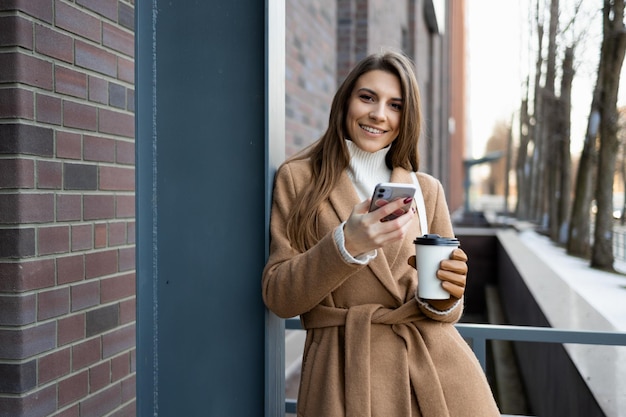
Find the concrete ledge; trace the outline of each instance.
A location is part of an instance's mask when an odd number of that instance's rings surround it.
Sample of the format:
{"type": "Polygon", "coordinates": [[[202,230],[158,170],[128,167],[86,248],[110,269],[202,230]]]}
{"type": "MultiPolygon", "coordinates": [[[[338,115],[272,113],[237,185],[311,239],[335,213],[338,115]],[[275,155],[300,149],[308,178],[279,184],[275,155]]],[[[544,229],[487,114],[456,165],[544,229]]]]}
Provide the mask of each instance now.
{"type": "MultiPolygon", "coordinates": [[[[499,275],[501,296],[507,313],[513,324],[542,325],[563,329],[614,331],[626,331],[626,291],[623,287],[626,282],[626,278],[619,275],[590,269],[586,261],[566,255],[564,250],[555,246],[546,238],[530,231],[519,233],[513,230],[501,230],[496,234],[503,251],[499,256],[499,275]],[[515,279],[514,274],[519,274],[520,281],[515,279]]],[[[519,363],[523,373],[533,373],[533,378],[539,378],[538,385],[529,389],[529,396],[533,396],[533,389],[540,391],[535,396],[557,397],[567,412],[553,408],[558,413],[552,415],[626,417],[626,347],[579,345],[565,345],[563,349],[579,375],[575,374],[557,347],[540,347],[517,343],[516,350],[521,362],[537,356],[549,362],[539,365],[535,363],[519,363]],[[585,384],[597,404],[586,398],[581,384],[585,384]],[[560,380],[567,389],[558,386],[560,380]]]]}

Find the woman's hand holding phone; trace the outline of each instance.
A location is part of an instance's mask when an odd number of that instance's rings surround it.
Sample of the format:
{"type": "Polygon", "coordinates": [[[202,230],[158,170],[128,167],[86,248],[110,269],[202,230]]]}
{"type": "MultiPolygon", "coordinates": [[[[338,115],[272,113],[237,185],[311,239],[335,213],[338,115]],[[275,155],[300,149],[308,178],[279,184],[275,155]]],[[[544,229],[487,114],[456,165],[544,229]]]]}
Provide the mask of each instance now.
{"type": "Polygon", "coordinates": [[[355,257],[379,248],[388,243],[402,239],[408,231],[415,212],[412,208],[412,196],[388,202],[380,202],[380,206],[371,211],[372,204],[377,204],[370,199],[357,204],[354,208],[344,227],[345,246],[347,251],[355,257]],[[406,206],[409,206],[408,211],[404,212],[406,206]],[[405,212],[398,216],[393,214],[405,212]],[[394,219],[389,219],[390,215],[394,219]]]}

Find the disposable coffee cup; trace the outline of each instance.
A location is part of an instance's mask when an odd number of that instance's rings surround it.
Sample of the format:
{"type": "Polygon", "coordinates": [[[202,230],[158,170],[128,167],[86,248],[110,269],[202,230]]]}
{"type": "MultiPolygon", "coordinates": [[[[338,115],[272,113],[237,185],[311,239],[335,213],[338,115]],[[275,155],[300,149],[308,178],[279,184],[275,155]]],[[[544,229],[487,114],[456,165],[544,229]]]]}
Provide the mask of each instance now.
{"type": "Polygon", "coordinates": [[[449,259],[451,254],[455,248],[459,247],[459,240],[455,238],[446,238],[436,234],[426,234],[421,237],[417,237],[414,241],[416,253],[416,265],[418,280],[418,294],[419,298],[439,300],[442,299],[450,299],[450,294],[442,286],[442,281],[436,277],[436,273],[440,266],[440,262],[445,259],[449,259]]]}

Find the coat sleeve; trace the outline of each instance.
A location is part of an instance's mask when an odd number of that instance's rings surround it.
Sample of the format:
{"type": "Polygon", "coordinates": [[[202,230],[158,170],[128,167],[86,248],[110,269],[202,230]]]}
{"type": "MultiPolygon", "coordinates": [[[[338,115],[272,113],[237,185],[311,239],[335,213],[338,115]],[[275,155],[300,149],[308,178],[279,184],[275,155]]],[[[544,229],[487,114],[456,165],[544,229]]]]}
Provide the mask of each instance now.
{"type": "MultiPolygon", "coordinates": [[[[454,233],[444,190],[442,184],[433,177],[425,176],[429,184],[425,187],[427,191],[424,196],[426,202],[429,221],[429,232],[438,234],[445,237],[454,237],[454,233]]],[[[433,320],[449,323],[455,323],[461,318],[463,310],[464,299],[462,299],[450,309],[445,311],[438,311],[424,302],[418,302],[419,307],[423,314],[433,320]]]]}
{"type": "Polygon", "coordinates": [[[293,248],[288,240],[286,231],[287,220],[302,187],[306,179],[294,173],[288,163],[278,170],[275,180],[270,221],[270,254],[263,272],[262,283],[262,294],[266,306],[280,317],[292,317],[307,312],[316,306],[349,277],[364,267],[363,265],[349,263],[345,261],[336,245],[332,232],[325,234],[315,245],[304,252],[300,252],[293,248]]]}

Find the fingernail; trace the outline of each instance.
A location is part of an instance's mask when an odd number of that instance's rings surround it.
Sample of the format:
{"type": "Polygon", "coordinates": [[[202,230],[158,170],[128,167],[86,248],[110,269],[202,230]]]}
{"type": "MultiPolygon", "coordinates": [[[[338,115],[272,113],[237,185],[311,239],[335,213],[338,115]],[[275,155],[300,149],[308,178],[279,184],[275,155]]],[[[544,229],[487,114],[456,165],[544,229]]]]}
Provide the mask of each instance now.
{"type": "Polygon", "coordinates": [[[413,199],[412,197],[407,197],[403,202],[406,204],[410,203],[413,199]]]}

